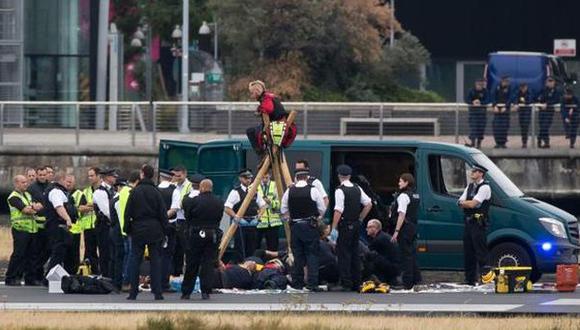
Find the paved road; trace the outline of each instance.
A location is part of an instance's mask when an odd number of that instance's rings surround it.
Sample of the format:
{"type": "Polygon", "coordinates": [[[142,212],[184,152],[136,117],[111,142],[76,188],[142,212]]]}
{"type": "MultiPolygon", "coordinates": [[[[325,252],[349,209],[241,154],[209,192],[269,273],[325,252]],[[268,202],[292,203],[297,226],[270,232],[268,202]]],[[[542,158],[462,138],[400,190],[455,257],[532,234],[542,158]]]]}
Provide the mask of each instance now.
{"type": "Polygon", "coordinates": [[[350,311],[376,313],[409,313],[430,314],[445,313],[512,314],[580,314],[580,292],[570,293],[560,293],[543,291],[537,293],[498,295],[487,289],[469,292],[430,292],[424,293],[394,292],[390,294],[378,294],[336,293],[332,292],[314,293],[234,294],[230,293],[214,294],[209,302],[201,301],[198,295],[193,295],[191,301],[181,301],[176,293],[166,294],[164,302],[154,302],[150,293],[141,293],[136,302],[127,302],[125,294],[95,295],[80,295],[48,294],[46,288],[32,287],[23,287],[17,288],[0,285],[0,310],[47,310],[70,311],[178,311],[182,310],[193,311],[350,311]]]}

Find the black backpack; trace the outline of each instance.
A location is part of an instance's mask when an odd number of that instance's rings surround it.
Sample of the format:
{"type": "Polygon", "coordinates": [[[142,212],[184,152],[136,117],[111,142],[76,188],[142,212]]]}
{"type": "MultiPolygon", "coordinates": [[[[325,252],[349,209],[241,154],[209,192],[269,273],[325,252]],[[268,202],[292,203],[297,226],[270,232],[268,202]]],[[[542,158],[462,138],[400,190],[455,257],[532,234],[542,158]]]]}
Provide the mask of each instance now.
{"type": "Polygon", "coordinates": [[[65,293],[70,294],[108,294],[112,292],[118,293],[118,291],[111,282],[103,279],[93,278],[93,277],[77,275],[72,275],[63,277],[61,281],[61,288],[65,293]]]}

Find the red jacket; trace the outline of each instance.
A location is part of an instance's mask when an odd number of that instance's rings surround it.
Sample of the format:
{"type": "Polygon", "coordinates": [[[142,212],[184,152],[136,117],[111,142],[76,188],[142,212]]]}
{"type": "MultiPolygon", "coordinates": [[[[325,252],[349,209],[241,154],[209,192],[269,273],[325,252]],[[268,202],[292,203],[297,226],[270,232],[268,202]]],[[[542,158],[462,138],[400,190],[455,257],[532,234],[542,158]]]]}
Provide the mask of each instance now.
{"type": "Polygon", "coordinates": [[[278,97],[274,94],[270,92],[266,91],[257,99],[260,103],[256,111],[262,114],[268,114],[271,121],[276,121],[280,120],[284,118],[288,115],[280,101],[278,97]]]}

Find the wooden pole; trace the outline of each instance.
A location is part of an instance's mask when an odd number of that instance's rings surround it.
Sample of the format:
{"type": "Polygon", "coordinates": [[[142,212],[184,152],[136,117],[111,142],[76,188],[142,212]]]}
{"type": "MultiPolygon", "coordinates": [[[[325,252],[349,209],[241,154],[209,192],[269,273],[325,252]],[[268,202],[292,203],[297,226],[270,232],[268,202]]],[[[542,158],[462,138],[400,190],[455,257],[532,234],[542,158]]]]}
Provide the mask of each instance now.
{"type": "MultiPolygon", "coordinates": [[[[262,178],[267,172],[270,168],[271,163],[270,158],[267,154],[264,159],[262,166],[253,181],[248,190],[248,192],[235,216],[239,217],[243,217],[256,193],[262,178]]],[[[232,223],[223,237],[219,247],[219,259],[221,260],[229,243],[234,236],[237,229],[238,229],[238,225],[236,222],[232,222],[232,223]]]]}
{"type": "Polygon", "coordinates": [[[287,187],[291,186],[293,183],[292,174],[291,176],[290,172],[286,159],[286,157],[283,151],[282,151],[280,156],[281,160],[281,164],[280,165],[284,180],[287,187]]]}

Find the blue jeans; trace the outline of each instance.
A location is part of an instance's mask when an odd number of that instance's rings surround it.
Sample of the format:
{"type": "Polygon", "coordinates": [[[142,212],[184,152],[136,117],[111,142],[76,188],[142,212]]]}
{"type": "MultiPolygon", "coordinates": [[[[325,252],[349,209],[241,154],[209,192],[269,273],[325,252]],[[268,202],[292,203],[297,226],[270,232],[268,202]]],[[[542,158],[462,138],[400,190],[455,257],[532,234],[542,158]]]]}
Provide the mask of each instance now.
{"type": "Polygon", "coordinates": [[[129,264],[131,255],[131,240],[129,236],[123,236],[124,250],[123,266],[122,277],[123,284],[129,284],[129,276],[128,272],[129,268],[129,264]]]}

